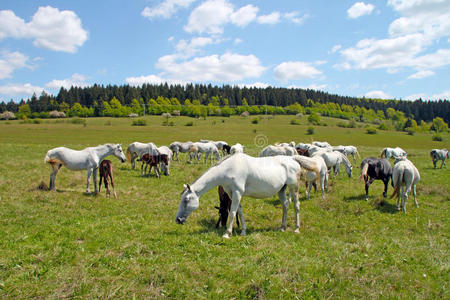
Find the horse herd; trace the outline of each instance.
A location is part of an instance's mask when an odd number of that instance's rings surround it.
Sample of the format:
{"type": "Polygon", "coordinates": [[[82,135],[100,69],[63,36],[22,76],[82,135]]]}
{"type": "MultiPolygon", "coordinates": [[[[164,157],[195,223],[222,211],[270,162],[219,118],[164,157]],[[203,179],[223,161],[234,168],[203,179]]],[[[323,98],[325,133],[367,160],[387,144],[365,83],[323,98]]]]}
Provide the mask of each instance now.
{"type": "MultiPolygon", "coordinates": [[[[44,161],[52,166],[49,190],[55,190],[55,178],[62,165],[72,170],[87,170],[87,179],[86,192],[89,193],[90,176],[93,175],[95,191],[97,194],[97,168],[100,172],[99,191],[102,179],[104,179],[108,197],[110,193],[108,185],[111,183],[115,195],[111,161],[104,159],[110,155],[115,155],[122,163],[129,159],[133,170],[137,161],[141,161],[141,177],[145,174],[148,165],[155,168],[156,176],[160,177],[161,172],[168,177],[171,160],[179,160],[179,153],[187,153],[186,163],[199,162],[203,153],[205,164],[209,156],[211,163],[215,158],[217,162],[191,184],[185,184],[175,221],[179,224],[184,224],[191,213],[198,208],[200,196],[215,187],[219,186],[219,220],[216,226],[228,224],[223,238],[231,237],[233,224],[238,212],[242,228],[241,235],[246,235],[246,226],[240,202],[243,196],[255,198],[267,198],[277,194],[282,204],[283,210],[281,230],[285,230],[289,203],[293,200],[296,218],[295,232],[299,232],[300,221],[299,216],[300,206],[298,196],[299,184],[304,181],[307,187],[306,195],[309,200],[311,187],[319,183],[323,198],[331,171],[334,177],[339,174],[340,164],[344,164],[347,175],[351,178],[353,168],[347,156],[352,155],[354,164],[359,154],[355,146],[332,146],[326,142],[315,142],[307,144],[293,142],[270,145],[261,150],[258,157],[253,157],[244,153],[244,148],[240,143],[230,146],[224,141],[202,140],[198,142],[174,142],[168,146],[157,147],[154,143],[132,143],[127,147],[126,156],[120,144],[108,144],[91,147],[78,151],[63,147],[54,148],[47,152],[44,161]],[[221,158],[220,149],[225,157],[221,158]]],[[[419,172],[412,162],[407,159],[407,154],[402,148],[383,148],[380,158],[369,157],[362,160],[360,177],[364,180],[366,201],[368,199],[369,187],[376,179],[384,182],[383,196],[387,197],[388,184],[390,180],[394,190],[391,198],[397,195],[397,209],[406,213],[406,203],[409,193],[413,192],[415,205],[419,207],[416,197],[416,185],[420,178],[419,172]],[[389,158],[394,158],[394,167],[390,163],[389,158]]],[[[435,169],[438,160],[442,160],[441,169],[445,164],[445,160],[450,156],[447,149],[433,149],[430,154],[435,169]]]]}

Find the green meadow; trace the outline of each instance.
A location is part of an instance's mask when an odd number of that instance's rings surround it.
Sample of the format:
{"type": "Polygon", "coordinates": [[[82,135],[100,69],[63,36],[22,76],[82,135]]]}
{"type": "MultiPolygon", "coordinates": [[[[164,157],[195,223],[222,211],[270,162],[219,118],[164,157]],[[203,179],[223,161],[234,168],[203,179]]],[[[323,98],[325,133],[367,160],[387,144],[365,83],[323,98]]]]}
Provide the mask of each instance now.
{"type": "Polygon", "coordinates": [[[434,169],[428,152],[434,148],[449,148],[450,133],[443,133],[443,142],[432,141],[432,133],[417,133],[410,135],[403,132],[381,131],[373,135],[367,134],[363,123],[356,128],[342,128],[336,125],[342,120],[321,118],[329,126],[315,126],[313,135],[307,135],[308,124],[305,116],[292,125],[293,116],[260,116],[256,125],[251,122],[254,117],[244,118],[239,117],[195,119],[184,117],[170,118],[174,126],[163,126],[162,116],[145,117],[148,126],[131,126],[132,118],[90,118],[77,123],[66,119],[41,121],[34,124],[18,121],[0,122],[0,298],[148,298],[199,299],[396,298],[449,299],[450,265],[450,168],[434,169]],[[331,178],[325,200],[316,192],[306,201],[304,184],[300,186],[301,209],[301,226],[299,234],[294,233],[294,208],[290,205],[287,232],[280,232],[282,209],[277,197],[266,199],[243,198],[242,205],[248,228],[246,236],[240,236],[236,227],[230,240],[222,240],[223,228],[216,229],[218,197],[215,188],[200,198],[200,205],[183,226],[174,223],[184,183],[190,183],[208,169],[209,164],[185,164],[185,155],[181,153],[181,160],[172,162],[170,176],[157,179],[155,175],[140,178],[140,170],[131,170],[129,162],[122,164],[114,157],[108,158],[113,162],[117,199],[106,197],[104,189],[97,195],[85,194],[86,172],[61,169],[56,178],[56,192],[40,191],[37,186],[43,181],[48,185],[51,168],[43,162],[48,149],[61,146],[79,149],[106,143],[122,143],[124,151],[129,143],[136,141],[167,145],[174,141],[196,141],[200,139],[226,140],[230,145],[239,142],[245,146],[245,152],[256,156],[264,145],[280,142],[296,142],[327,141],[333,145],[356,145],[361,155],[354,167],[354,178],[348,178],[343,168],[336,179],[331,178]],[[420,207],[415,208],[412,197],[407,203],[407,215],[396,211],[396,199],[383,199],[383,182],[376,181],[371,185],[369,202],[364,200],[364,185],[358,178],[361,158],[379,155],[383,147],[402,147],[421,172],[421,180],[416,188],[420,207]]]}

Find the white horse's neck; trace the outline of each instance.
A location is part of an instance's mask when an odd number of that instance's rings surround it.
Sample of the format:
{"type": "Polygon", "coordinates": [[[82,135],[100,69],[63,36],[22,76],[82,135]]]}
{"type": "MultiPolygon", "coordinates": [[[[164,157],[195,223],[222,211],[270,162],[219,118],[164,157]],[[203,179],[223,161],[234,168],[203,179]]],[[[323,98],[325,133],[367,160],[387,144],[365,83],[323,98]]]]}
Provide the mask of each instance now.
{"type": "Polygon", "coordinates": [[[200,177],[191,185],[191,190],[193,190],[197,195],[199,197],[213,188],[221,184],[223,180],[223,174],[221,174],[219,166],[214,166],[216,167],[212,167],[207,171],[200,177]]]}
{"type": "Polygon", "coordinates": [[[102,146],[94,147],[94,151],[97,155],[99,159],[99,161],[101,161],[106,157],[114,153],[114,149],[111,147],[107,145],[100,145],[102,146]]]}

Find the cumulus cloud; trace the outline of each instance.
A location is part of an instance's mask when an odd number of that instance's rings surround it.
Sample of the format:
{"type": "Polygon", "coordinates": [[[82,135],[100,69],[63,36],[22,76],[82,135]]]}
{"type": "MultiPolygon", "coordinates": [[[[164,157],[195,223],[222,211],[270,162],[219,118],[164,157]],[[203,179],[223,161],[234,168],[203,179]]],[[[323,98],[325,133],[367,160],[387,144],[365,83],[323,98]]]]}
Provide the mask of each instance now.
{"type": "Polygon", "coordinates": [[[245,83],[236,85],[240,87],[243,88],[245,87],[250,88],[266,88],[270,86],[269,84],[260,82],[253,82],[255,83],[247,84],[245,83]]]}
{"type": "Polygon", "coordinates": [[[390,95],[381,90],[373,90],[375,91],[371,91],[367,92],[364,96],[367,98],[380,99],[392,99],[394,98],[390,95]]]}
{"type": "Polygon", "coordinates": [[[169,84],[183,84],[183,85],[187,82],[183,81],[177,81],[165,79],[157,75],[145,75],[147,76],[129,77],[125,79],[126,83],[135,86],[141,86],[144,84],[163,84],[167,82],[169,84]]]}
{"type": "Polygon", "coordinates": [[[333,46],[331,50],[330,49],[329,53],[334,53],[341,49],[342,47],[342,45],[336,45],[334,46],[333,46]]]}
{"type": "Polygon", "coordinates": [[[248,25],[250,23],[256,18],[259,8],[252,5],[248,5],[239,9],[231,14],[230,19],[232,23],[240,27],[244,27],[248,25]]]}
{"type": "Polygon", "coordinates": [[[28,59],[29,58],[25,55],[19,52],[6,52],[6,51],[2,53],[2,57],[0,59],[0,79],[10,78],[12,73],[17,69],[23,68],[25,67],[29,67],[27,63],[28,59]]]}
{"type": "Polygon", "coordinates": [[[45,85],[47,88],[54,89],[59,89],[62,87],[66,88],[64,89],[69,89],[73,86],[80,87],[85,87],[90,85],[86,82],[87,78],[83,75],[75,73],[70,78],[58,80],[59,79],[55,79],[45,85]]]}
{"type": "Polygon", "coordinates": [[[213,55],[201,57],[196,57],[190,60],[178,61],[177,55],[167,55],[160,58],[156,64],[157,68],[162,70],[162,76],[175,80],[192,81],[196,82],[201,81],[217,81],[221,82],[238,81],[248,78],[253,78],[258,77],[264,72],[266,68],[262,66],[260,61],[255,55],[243,55],[231,53],[226,53],[222,55],[213,55]]]}
{"type": "Polygon", "coordinates": [[[420,99],[425,100],[437,100],[450,99],[450,90],[446,90],[441,93],[437,93],[430,96],[424,93],[413,94],[406,97],[405,99],[408,100],[412,100],[412,101],[420,99]]]}
{"type": "Polygon", "coordinates": [[[429,53],[433,46],[437,45],[439,38],[450,36],[450,2],[442,0],[416,0],[412,1],[402,0],[388,0],[388,5],[401,15],[389,25],[389,37],[382,39],[362,39],[355,46],[340,51],[344,61],[334,66],[341,69],[371,69],[384,68],[389,72],[398,71],[405,67],[414,68],[417,72],[408,78],[412,79],[424,78],[433,74],[433,69],[450,64],[450,49],[438,49],[433,53],[429,53]]]}
{"type": "Polygon", "coordinates": [[[347,13],[348,17],[353,19],[358,18],[365,15],[370,15],[373,11],[375,7],[374,5],[370,4],[366,4],[363,2],[356,2],[355,4],[350,7],[347,11],[347,13]]]}
{"type": "Polygon", "coordinates": [[[303,79],[314,78],[322,74],[322,71],[317,69],[310,63],[298,61],[291,61],[287,62],[283,62],[274,68],[274,77],[281,81],[285,81],[303,79]]]}
{"type": "Polygon", "coordinates": [[[29,83],[25,83],[27,84],[11,84],[0,86],[0,94],[2,94],[10,96],[19,96],[23,95],[30,96],[34,93],[38,95],[42,93],[43,90],[44,92],[44,88],[38,86],[34,86],[29,83]]]}
{"type": "Polygon", "coordinates": [[[176,50],[178,55],[182,58],[187,58],[192,56],[198,53],[202,47],[205,47],[206,45],[215,43],[218,41],[208,37],[196,37],[198,38],[194,38],[189,41],[184,40],[180,40],[175,47],[176,50]]]}
{"type": "Polygon", "coordinates": [[[33,39],[33,44],[37,47],[58,51],[73,53],[77,51],[78,47],[82,46],[88,37],[88,33],[82,26],[80,18],[72,11],[66,10],[61,11],[50,6],[39,7],[37,11],[33,16],[31,21],[27,23],[22,19],[18,17],[11,10],[4,10],[0,11],[0,39],[9,37],[16,38],[29,38],[33,39]]]}
{"type": "Polygon", "coordinates": [[[303,24],[309,17],[308,13],[300,17],[300,13],[296,11],[292,11],[294,12],[285,13],[283,14],[284,18],[293,23],[298,24],[303,24]]]}
{"type": "Polygon", "coordinates": [[[165,0],[159,4],[154,7],[145,7],[141,13],[142,16],[146,17],[151,20],[155,18],[161,18],[168,19],[177,12],[179,8],[186,8],[190,6],[195,0],[165,0]]]}
{"type": "Polygon", "coordinates": [[[269,25],[275,24],[279,22],[281,16],[279,12],[272,12],[271,14],[259,16],[257,19],[257,22],[261,24],[271,24],[269,25]]]}

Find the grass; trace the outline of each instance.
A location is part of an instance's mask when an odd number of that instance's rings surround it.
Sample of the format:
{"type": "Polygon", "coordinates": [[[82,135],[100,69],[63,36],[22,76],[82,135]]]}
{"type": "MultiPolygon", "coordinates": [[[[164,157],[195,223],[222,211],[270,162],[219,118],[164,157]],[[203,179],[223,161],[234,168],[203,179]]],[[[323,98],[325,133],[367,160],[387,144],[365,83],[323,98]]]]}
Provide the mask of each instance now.
{"type": "Polygon", "coordinates": [[[148,127],[130,126],[129,119],[96,118],[86,119],[87,125],[66,123],[22,124],[18,121],[0,122],[0,150],[2,161],[0,170],[0,298],[263,298],[449,298],[449,232],[450,169],[434,170],[428,154],[431,148],[448,148],[449,133],[442,134],[444,142],[432,141],[431,134],[417,133],[413,136],[397,132],[381,131],[376,135],[367,135],[364,128],[343,128],[336,126],[340,120],[320,118],[328,127],[316,127],[313,135],[306,135],[307,120],[300,119],[298,126],[291,126],[289,116],[261,118],[259,124],[250,124],[247,119],[237,117],[196,120],[193,127],[183,126],[192,119],[184,117],[172,118],[175,126],[162,126],[163,117],[145,117],[148,127]],[[357,145],[362,156],[378,156],[383,147],[399,146],[408,151],[410,159],[417,165],[422,177],[417,189],[420,207],[415,209],[412,198],[407,202],[407,215],[395,211],[395,200],[382,198],[382,183],[376,181],[371,187],[369,202],[364,201],[363,184],[357,179],[342,175],[331,181],[325,201],[316,192],[308,202],[304,198],[304,186],[301,187],[301,233],[295,235],[293,206],[289,211],[287,232],[279,232],[282,211],[278,198],[262,199],[244,198],[242,203],[248,228],[246,237],[235,235],[229,240],[222,240],[223,229],[215,229],[218,199],[215,189],[202,196],[199,209],[193,213],[184,226],[177,225],[174,220],[183,183],[190,183],[207,169],[208,165],[173,162],[170,176],[159,179],[154,176],[141,178],[138,171],[112,157],[118,199],[106,198],[104,191],[96,196],[84,194],[86,173],[61,169],[56,180],[57,193],[36,190],[41,181],[48,182],[50,170],[42,161],[47,150],[60,145],[79,149],[109,142],[119,142],[125,146],[134,141],[151,141],[163,146],[175,141],[214,139],[243,144],[247,153],[255,155],[262,149],[255,144],[262,135],[268,143],[297,141],[325,140],[332,144],[357,145]]]}

